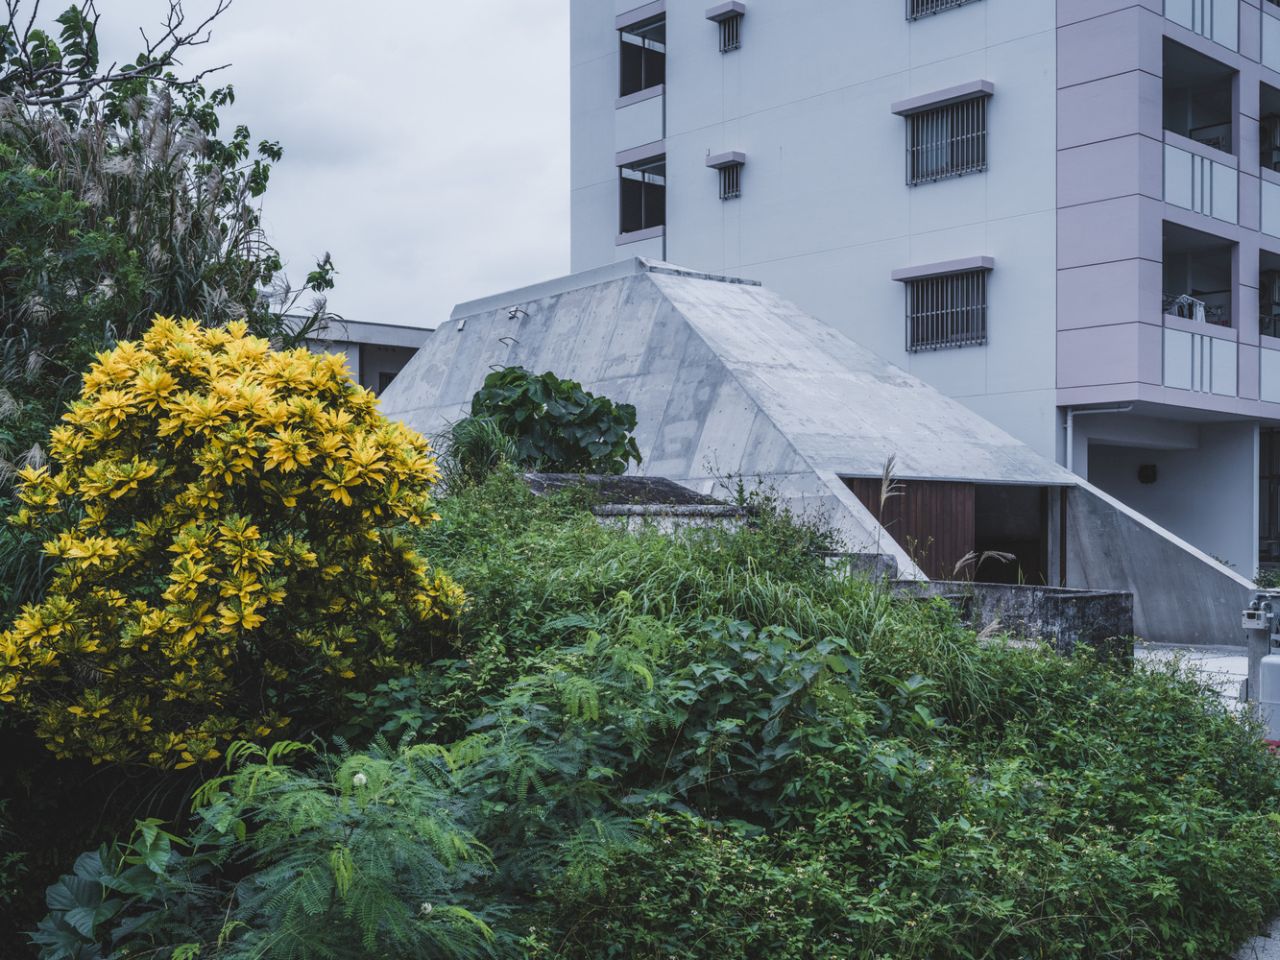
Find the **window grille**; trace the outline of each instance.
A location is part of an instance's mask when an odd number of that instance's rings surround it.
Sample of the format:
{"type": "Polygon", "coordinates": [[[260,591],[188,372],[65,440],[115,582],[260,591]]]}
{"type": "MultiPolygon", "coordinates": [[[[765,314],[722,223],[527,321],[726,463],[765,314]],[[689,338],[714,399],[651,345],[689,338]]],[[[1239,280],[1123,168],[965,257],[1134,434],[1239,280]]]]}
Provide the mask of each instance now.
{"type": "Polygon", "coordinates": [[[627,96],[665,83],[665,18],[658,18],[629,26],[620,31],[621,59],[620,96],[627,96]]]}
{"type": "Polygon", "coordinates": [[[719,22],[720,30],[720,53],[727,53],[740,48],[741,44],[741,36],[742,22],[744,18],[742,14],[734,14],[723,19],[719,22]]]}
{"type": "Polygon", "coordinates": [[[665,225],[665,156],[620,168],[620,233],[625,234],[665,225]]]}
{"type": "Polygon", "coordinates": [[[914,185],[987,170],[987,96],[980,96],[907,115],[907,184],[914,185]]]}
{"type": "Polygon", "coordinates": [[[983,344],[987,343],[987,270],[974,270],[906,281],[906,348],[910,352],[983,344]]]}
{"type": "Polygon", "coordinates": [[[915,20],[974,2],[976,0],[906,0],[906,20],[915,20]]]}
{"type": "Polygon", "coordinates": [[[739,198],[741,194],[741,177],[743,165],[735,163],[719,168],[720,192],[720,200],[725,201],[739,198]]]}

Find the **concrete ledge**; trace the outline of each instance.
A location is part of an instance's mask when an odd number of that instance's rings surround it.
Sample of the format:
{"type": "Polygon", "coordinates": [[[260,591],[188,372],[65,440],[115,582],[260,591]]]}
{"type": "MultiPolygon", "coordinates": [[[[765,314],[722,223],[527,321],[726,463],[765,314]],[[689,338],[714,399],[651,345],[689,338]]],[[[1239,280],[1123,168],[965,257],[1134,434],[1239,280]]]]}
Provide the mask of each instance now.
{"type": "Polygon", "coordinates": [[[665,95],[665,84],[659,84],[629,95],[617,98],[615,105],[616,109],[621,109],[665,95]]]}
{"type": "Polygon", "coordinates": [[[724,2],[710,8],[706,11],[706,19],[717,22],[725,20],[735,16],[744,16],[746,12],[746,4],[738,0],[729,0],[729,2],[724,2]]]}
{"type": "Polygon", "coordinates": [[[620,167],[627,166],[644,161],[658,158],[666,153],[665,140],[659,140],[646,144],[615,153],[615,165],[620,167]]]}
{"type": "Polygon", "coordinates": [[[622,30],[628,27],[665,14],[666,10],[666,0],[656,0],[616,16],[615,29],[622,30]]]}
{"type": "Polygon", "coordinates": [[[891,105],[891,112],[900,116],[906,116],[966,100],[992,96],[994,92],[994,84],[986,80],[975,80],[969,82],[896,102],[891,105]]]}
{"type": "Polygon", "coordinates": [[[994,270],[994,258],[987,256],[977,256],[892,270],[891,278],[895,281],[903,282],[937,276],[980,270],[994,270]]]}
{"type": "Polygon", "coordinates": [[[724,153],[708,156],[706,160],[706,166],[710,168],[719,169],[736,165],[739,166],[745,165],[746,159],[746,154],[738,151],[733,151],[724,153]]]}
{"type": "Polygon", "coordinates": [[[615,245],[620,246],[628,244],[657,238],[665,235],[665,226],[657,226],[642,230],[619,234],[616,238],[615,245]]]}

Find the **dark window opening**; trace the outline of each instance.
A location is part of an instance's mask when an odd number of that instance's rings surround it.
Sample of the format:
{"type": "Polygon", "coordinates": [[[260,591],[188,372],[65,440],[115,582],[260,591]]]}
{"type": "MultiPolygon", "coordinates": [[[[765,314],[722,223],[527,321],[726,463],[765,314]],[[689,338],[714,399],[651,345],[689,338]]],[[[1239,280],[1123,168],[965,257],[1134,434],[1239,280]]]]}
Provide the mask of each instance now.
{"type": "Polygon", "coordinates": [[[663,84],[665,80],[665,18],[659,18],[627,27],[620,31],[621,45],[621,71],[620,96],[627,96],[663,84]]]}
{"type": "Polygon", "coordinates": [[[1260,569],[1275,570],[1280,564],[1280,429],[1263,429],[1260,433],[1260,484],[1259,549],[1260,569]]]}
{"type": "Polygon", "coordinates": [[[1166,130],[1226,153],[1234,153],[1233,96],[1236,72],[1226,64],[1176,43],[1166,38],[1163,47],[1163,122],[1166,130]]]}
{"type": "Polygon", "coordinates": [[[620,233],[625,234],[665,225],[665,156],[652,160],[620,168],[620,233]]]}
{"type": "Polygon", "coordinates": [[[987,170],[987,96],[981,96],[907,115],[907,184],[914,185],[987,170]]]}
{"type": "Polygon", "coordinates": [[[378,384],[377,393],[380,394],[386,391],[392,383],[396,377],[398,373],[383,371],[378,373],[378,384]]]}
{"type": "Polygon", "coordinates": [[[910,352],[987,343],[987,270],[975,270],[907,281],[906,349],[910,352]]]}

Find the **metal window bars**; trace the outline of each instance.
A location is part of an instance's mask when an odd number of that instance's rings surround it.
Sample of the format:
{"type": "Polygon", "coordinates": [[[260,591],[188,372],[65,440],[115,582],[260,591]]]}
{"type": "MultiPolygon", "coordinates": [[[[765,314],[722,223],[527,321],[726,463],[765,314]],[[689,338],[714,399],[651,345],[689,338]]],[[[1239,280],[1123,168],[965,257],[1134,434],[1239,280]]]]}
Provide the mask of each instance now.
{"type": "Polygon", "coordinates": [[[971,3],[976,0],[906,0],[906,19],[912,21],[971,3]]]}
{"type": "Polygon", "coordinates": [[[720,194],[720,200],[725,201],[739,198],[741,194],[741,179],[743,164],[733,163],[719,168],[720,194]]]}
{"type": "Polygon", "coordinates": [[[719,21],[720,35],[720,53],[727,53],[741,48],[741,38],[742,22],[744,18],[742,14],[733,14],[719,21]]]}
{"type": "Polygon", "coordinates": [[[987,170],[987,96],[980,96],[907,115],[907,184],[914,185],[987,170]]]}
{"type": "Polygon", "coordinates": [[[983,344],[987,343],[987,270],[974,270],[907,281],[906,349],[910,352],[983,344]]]}

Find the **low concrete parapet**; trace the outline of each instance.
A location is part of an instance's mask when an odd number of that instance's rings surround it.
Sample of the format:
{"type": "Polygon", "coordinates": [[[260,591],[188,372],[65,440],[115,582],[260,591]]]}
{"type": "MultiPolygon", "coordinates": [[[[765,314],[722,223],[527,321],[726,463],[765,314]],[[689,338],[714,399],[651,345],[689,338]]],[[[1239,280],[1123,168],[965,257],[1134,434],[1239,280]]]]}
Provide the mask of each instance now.
{"type": "Polygon", "coordinates": [[[1110,658],[1132,659],[1134,622],[1132,594],[1117,591],[1085,590],[1039,586],[937,581],[897,581],[894,588],[901,594],[918,597],[941,597],[951,603],[970,627],[979,631],[997,632],[1019,639],[1046,641],[1058,652],[1069,655],[1082,645],[1110,658]]]}

